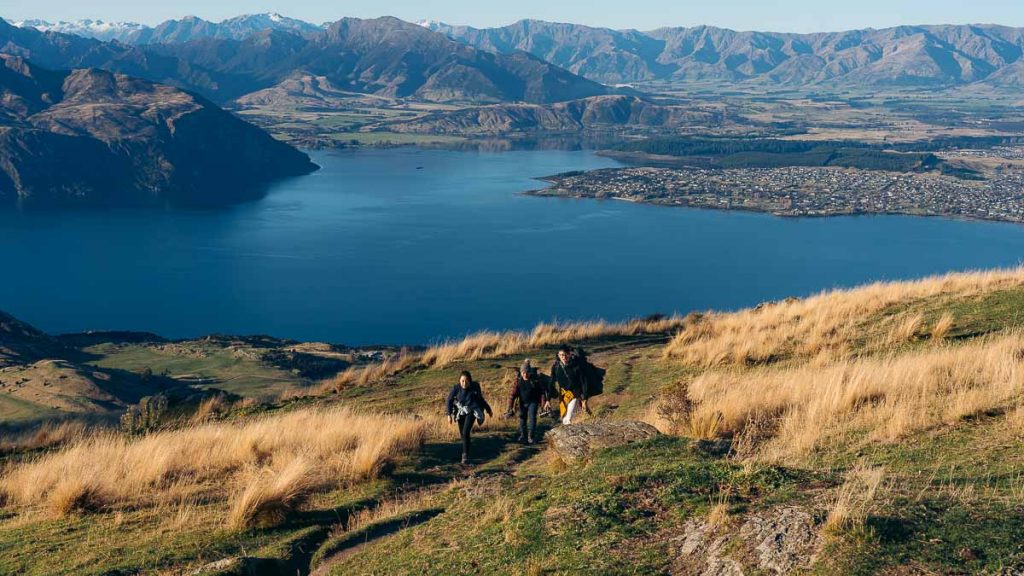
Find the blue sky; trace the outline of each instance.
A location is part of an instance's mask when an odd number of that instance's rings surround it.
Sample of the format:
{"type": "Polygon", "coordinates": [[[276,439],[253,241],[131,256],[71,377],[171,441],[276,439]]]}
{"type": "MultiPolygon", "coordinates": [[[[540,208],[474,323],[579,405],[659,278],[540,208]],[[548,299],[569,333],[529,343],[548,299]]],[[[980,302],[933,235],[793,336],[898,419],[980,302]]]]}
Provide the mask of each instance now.
{"type": "Polygon", "coordinates": [[[50,20],[71,20],[83,18],[136,21],[150,24],[191,14],[215,21],[239,14],[271,11],[314,22],[333,21],[345,16],[368,17],[391,15],[407,20],[432,19],[481,27],[504,25],[523,18],[531,18],[621,28],[651,29],[662,26],[686,26],[708,24],[737,29],[805,32],[915,24],[954,23],[994,23],[1024,27],[1024,0],[858,0],[851,2],[825,2],[818,0],[781,0],[756,2],[751,0],[517,0],[497,2],[474,0],[353,0],[329,2],[313,0],[179,0],[158,3],[147,0],[4,0],[0,4],[0,16],[9,19],[40,18],[50,20]]]}

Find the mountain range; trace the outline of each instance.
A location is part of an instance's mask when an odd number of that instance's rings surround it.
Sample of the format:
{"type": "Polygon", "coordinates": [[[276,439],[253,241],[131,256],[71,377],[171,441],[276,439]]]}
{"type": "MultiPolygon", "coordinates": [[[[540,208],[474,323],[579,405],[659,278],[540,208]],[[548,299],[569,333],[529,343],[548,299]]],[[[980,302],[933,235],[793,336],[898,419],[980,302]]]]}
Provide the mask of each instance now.
{"type": "Polygon", "coordinates": [[[174,43],[186,42],[203,38],[214,38],[242,40],[253,34],[267,30],[275,30],[305,34],[314,34],[324,29],[327,25],[318,25],[272,13],[262,13],[237,16],[217,23],[193,16],[165,21],[154,27],[132,22],[110,22],[88,19],[73,21],[50,22],[36,19],[12,22],[17,27],[34,29],[45,32],[57,32],[105,41],[115,40],[129,44],[174,43]]]}
{"type": "Polygon", "coordinates": [[[951,86],[981,82],[1002,86],[1021,86],[1024,67],[1024,29],[993,25],[904,26],[891,28],[808,34],[736,31],[708,26],[663,28],[651,31],[621,30],[529,20],[523,20],[509,26],[485,29],[425,22],[426,27],[471,46],[502,54],[524,51],[590,79],[611,84],[659,81],[680,82],[758,83],[788,86],[836,85],[843,86],[951,86]]]}
{"type": "Polygon", "coordinates": [[[541,103],[561,101],[608,93],[608,87],[583,78],[525,52],[498,54],[473,48],[416,25],[388,17],[369,20],[346,18],[333,23],[313,35],[268,28],[239,39],[208,36],[181,42],[130,45],[0,23],[0,52],[16,55],[52,69],[94,67],[119,72],[196,91],[220,103],[273,86],[288,79],[299,71],[327,78],[334,85],[344,90],[392,97],[439,101],[505,102],[518,101],[541,103]]]}
{"type": "MultiPolygon", "coordinates": [[[[67,63],[77,65],[87,58],[107,68],[181,86],[223,102],[279,83],[297,71],[324,76],[341,89],[437,101],[526,102],[546,103],[608,93],[608,89],[597,85],[672,83],[752,84],[785,87],[946,87],[977,83],[1008,89],[1024,85],[1024,29],[993,25],[906,26],[805,34],[729,30],[710,26],[660,28],[652,31],[620,30],[526,19],[504,27],[482,29],[430,21],[414,24],[388,17],[369,20],[346,18],[333,23],[315,24],[271,13],[239,16],[215,23],[192,16],[152,26],[88,20],[56,23],[28,19],[15,24],[19,32],[41,32],[54,43],[79,55],[67,63]],[[81,40],[118,42],[97,46],[79,46],[81,40]],[[540,75],[544,80],[525,87],[540,75]]],[[[25,50],[24,43],[10,41],[0,29],[0,50],[25,50]]],[[[54,68],[59,62],[42,62],[54,68]]]]}
{"type": "Polygon", "coordinates": [[[258,196],[263,183],[278,178],[308,173],[317,168],[304,154],[198,96],[175,88],[95,68],[51,71],[14,56],[0,54],[0,202],[28,205],[143,205],[218,204],[258,196]]]}

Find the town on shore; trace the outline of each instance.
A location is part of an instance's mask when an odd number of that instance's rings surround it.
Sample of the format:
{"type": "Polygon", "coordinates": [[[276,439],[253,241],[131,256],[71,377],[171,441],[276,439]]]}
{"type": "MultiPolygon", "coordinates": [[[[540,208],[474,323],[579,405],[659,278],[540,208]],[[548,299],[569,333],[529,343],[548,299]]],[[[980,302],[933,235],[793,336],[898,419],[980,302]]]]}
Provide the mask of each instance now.
{"type": "Polygon", "coordinates": [[[958,151],[956,155],[991,161],[1001,167],[987,172],[983,178],[965,178],[933,172],[894,172],[835,167],[719,168],[694,168],[632,167],[603,169],[555,175],[544,179],[550,186],[527,193],[536,196],[625,200],[660,205],[764,212],[782,216],[830,216],[860,214],[902,214],[1016,222],[1024,222],[1024,171],[1014,163],[1024,157],[1024,147],[1004,147],[980,151],[958,151]]]}

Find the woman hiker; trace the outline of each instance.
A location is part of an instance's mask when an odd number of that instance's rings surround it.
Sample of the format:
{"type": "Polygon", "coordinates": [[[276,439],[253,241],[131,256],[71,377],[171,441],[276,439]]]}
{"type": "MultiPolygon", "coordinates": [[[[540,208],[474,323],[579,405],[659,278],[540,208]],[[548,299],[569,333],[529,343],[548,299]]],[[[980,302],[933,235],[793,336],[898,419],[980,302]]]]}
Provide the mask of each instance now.
{"type": "Polygon", "coordinates": [[[463,371],[460,376],[459,382],[453,386],[448,396],[446,406],[449,421],[458,425],[462,442],[462,455],[461,462],[464,464],[468,463],[469,450],[471,442],[470,435],[474,423],[482,424],[484,420],[484,413],[493,417],[492,409],[484,398],[480,384],[473,380],[469,371],[463,371]]]}
{"type": "Polygon", "coordinates": [[[547,390],[548,384],[543,376],[532,365],[528,358],[517,371],[508,402],[506,417],[510,418],[514,413],[517,402],[519,406],[519,433],[517,441],[531,445],[535,443],[537,413],[541,406],[548,404],[547,390]]]}

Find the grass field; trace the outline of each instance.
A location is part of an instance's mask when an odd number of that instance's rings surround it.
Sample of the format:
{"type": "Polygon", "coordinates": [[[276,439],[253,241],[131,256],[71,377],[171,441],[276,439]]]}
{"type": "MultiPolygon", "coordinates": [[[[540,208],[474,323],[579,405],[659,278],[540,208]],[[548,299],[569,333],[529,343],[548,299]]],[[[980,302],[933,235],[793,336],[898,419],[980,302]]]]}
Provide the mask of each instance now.
{"type": "Polygon", "coordinates": [[[217,346],[199,347],[192,355],[160,350],[156,347],[147,345],[114,345],[103,344],[86,348],[85,352],[99,357],[93,362],[96,366],[138,373],[148,368],[154,373],[180,379],[199,379],[218,389],[248,397],[275,395],[301,389],[305,384],[302,379],[291,373],[265,364],[255,359],[237,354],[234,350],[217,346]]]}

